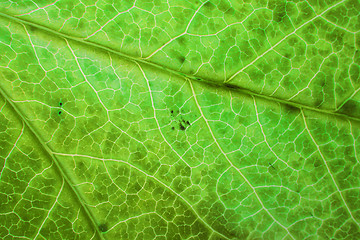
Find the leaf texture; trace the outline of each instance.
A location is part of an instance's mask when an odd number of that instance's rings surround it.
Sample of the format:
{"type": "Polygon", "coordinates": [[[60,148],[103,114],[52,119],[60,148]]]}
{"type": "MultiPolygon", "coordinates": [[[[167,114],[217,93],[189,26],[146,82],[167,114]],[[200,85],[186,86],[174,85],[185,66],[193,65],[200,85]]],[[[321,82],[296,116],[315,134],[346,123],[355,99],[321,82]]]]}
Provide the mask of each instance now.
{"type": "Polygon", "coordinates": [[[360,238],[360,74],[360,23],[359,1],[180,1],[81,1],[59,0],[53,2],[24,0],[19,2],[0,1],[0,239],[355,239],[360,238]]]}

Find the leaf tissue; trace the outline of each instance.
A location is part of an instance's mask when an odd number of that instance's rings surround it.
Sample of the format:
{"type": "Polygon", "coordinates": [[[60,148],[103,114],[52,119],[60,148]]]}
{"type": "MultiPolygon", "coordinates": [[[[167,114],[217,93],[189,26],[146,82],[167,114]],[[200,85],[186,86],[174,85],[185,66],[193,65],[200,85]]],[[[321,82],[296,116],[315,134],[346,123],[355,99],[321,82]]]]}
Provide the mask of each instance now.
{"type": "Polygon", "coordinates": [[[360,2],[356,0],[329,1],[321,0],[264,1],[218,0],[119,1],[109,0],[22,0],[16,1],[0,0],[0,239],[273,239],[360,239],[360,2]]]}

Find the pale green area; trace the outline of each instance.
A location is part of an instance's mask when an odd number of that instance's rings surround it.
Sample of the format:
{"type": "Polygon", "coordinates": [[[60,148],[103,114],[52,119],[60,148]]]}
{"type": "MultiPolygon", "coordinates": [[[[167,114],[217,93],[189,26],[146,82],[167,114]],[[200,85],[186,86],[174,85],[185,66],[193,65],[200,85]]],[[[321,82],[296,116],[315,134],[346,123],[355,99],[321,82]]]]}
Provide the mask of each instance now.
{"type": "Polygon", "coordinates": [[[16,3],[0,0],[0,239],[360,239],[360,39],[360,1],[294,1],[290,2],[278,1],[209,1],[205,2],[167,1],[67,1],[61,0],[52,2],[23,0],[16,3]]]}

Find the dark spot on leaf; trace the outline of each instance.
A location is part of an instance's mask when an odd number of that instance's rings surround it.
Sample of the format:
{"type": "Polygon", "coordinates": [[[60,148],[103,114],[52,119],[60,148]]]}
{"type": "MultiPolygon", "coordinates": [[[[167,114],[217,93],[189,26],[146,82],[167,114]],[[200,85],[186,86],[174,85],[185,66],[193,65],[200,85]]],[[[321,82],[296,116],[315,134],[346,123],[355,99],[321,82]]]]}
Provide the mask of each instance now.
{"type": "Polygon", "coordinates": [[[314,163],[314,167],[319,167],[321,165],[320,160],[316,159],[314,163]]]}
{"type": "Polygon", "coordinates": [[[186,121],[186,124],[190,126],[191,125],[189,121],[186,121]]]}
{"type": "Polygon", "coordinates": [[[63,103],[61,102],[60,101],[59,106],[62,107],[63,103]]]}
{"type": "Polygon", "coordinates": [[[234,89],[237,90],[242,88],[238,86],[233,84],[228,83],[224,83],[224,86],[231,89],[234,89]]]}
{"type": "Polygon", "coordinates": [[[290,104],[285,104],[285,109],[290,112],[296,112],[300,110],[296,107],[290,104]]]}
{"type": "Polygon", "coordinates": [[[179,56],[178,59],[181,64],[183,64],[184,63],[186,58],[183,56],[179,56]]]}
{"type": "Polygon", "coordinates": [[[283,56],[288,59],[291,59],[292,58],[292,54],[289,52],[285,52],[283,56]]]}
{"type": "Polygon", "coordinates": [[[175,127],[170,128],[173,130],[175,130],[175,127]]]}
{"type": "Polygon", "coordinates": [[[170,111],[172,115],[174,112],[173,110],[170,111]]]}
{"type": "Polygon", "coordinates": [[[37,28],[31,25],[29,25],[28,28],[30,31],[30,32],[34,32],[38,29],[37,28]]]}
{"type": "Polygon", "coordinates": [[[61,115],[62,113],[62,111],[59,111],[58,114],[61,115]]]}
{"type": "Polygon", "coordinates": [[[106,232],[108,230],[108,226],[105,224],[100,224],[99,226],[99,230],[102,232],[106,232]]]}
{"type": "Polygon", "coordinates": [[[274,166],[270,163],[269,162],[269,166],[273,168],[275,170],[276,170],[274,166]]]}
{"type": "Polygon", "coordinates": [[[184,131],[186,129],[185,125],[184,127],[180,121],[179,126],[180,130],[184,131]]]}

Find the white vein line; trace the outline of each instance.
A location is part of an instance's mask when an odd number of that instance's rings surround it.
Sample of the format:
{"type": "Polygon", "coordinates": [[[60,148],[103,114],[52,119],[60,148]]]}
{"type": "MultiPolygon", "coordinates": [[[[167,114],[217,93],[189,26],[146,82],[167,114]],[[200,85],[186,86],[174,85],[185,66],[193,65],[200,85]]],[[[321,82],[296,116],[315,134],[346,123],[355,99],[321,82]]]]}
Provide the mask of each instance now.
{"type": "Polygon", "coordinates": [[[194,13],[189,22],[186,28],[185,33],[187,32],[193,20],[199,11],[202,7],[202,6],[208,2],[210,1],[204,1],[198,8],[194,13]]]}
{"type": "Polygon", "coordinates": [[[174,194],[184,202],[193,212],[200,221],[207,227],[214,232],[218,234],[226,239],[228,239],[229,238],[214,229],[204,220],[201,218],[197,212],[187,200],[168,186],[153,175],[151,175],[142,170],[128,162],[122,160],[109,158],[103,158],[85,155],[79,154],[69,154],[63,153],[51,152],[52,154],[61,156],[72,157],[80,157],[93,159],[103,161],[111,161],[125,164],[134,169],[135,169],[143,174],[157,182],[165,188],[174,194]]]}
{"type": "Polygon", "coordinates": [[[355,34],[360,31],[354,32],[349,30],[333,22],[322,16],[320,16],[320,18],[329,23],[335,26],[336,27],[341,29],[347,32],[353,34],[355,34]]]}
{"type": "Polygon", "coordinates": [[[299,172],[298,171],[289,165],[288,164],[288,163],[283,160],[274,152],[272,148],[269,144],[268,142],[265,134],[261,123],[260,122],[259,115],[255,98],[256,97],[252,96],[254,103],[256,115],[258,124],[259,124],[262,134],[264,138],[264,140],[267,146],[277,159],[284,163],[285,165],[293,171],[295,172],[299,172]]]}
{"type": "Polygon", "coordinates": [[[322,153],[319,146],[316,142],[311,133],[309,128],[308,128],[304,112],[302,108],[301,109],[301,113],[304,121],[305,127],[313,143],[317,149],[323,161],[332,180],[345,206],[353,221],[360,227],[360,224],[356,221],[351,212],[336,182],[326,161],[325,158],[322,153]]]}
{"type": "Polygon", "coordinates": [[[134,5],[128,9],[124,11],[120,12],[117,13],[114,17],[110,19],[103,25],[97,30],[95,31],[91,34],[84,38],[82,39],[86,40],[94,35],[100,31],[116,18],[120,15],[124,13],[130,12],[133,7],[134,9],[135,5],[136,1],[135,1],[134,5]]]}
{"type": "Polygon", "coordinates": [[[237,171],[252,190],[256,197],[262,207],[275,222],[285,230],[286,230],[287,234],[293,239],[295,239],[286,227],[276,220],[269,211],[264,205],[257,193],[256,190],[251,184],[242,172],[235,166],[233,164],[230,160],[227,155],[223,150],[217,140],[206,118],[203,113],[199,103],[198,102],[194,88],[190,80],[188,79],[187,79],[191,87],[192,92],[197,106],[201,115],[204,120],[215,143],[230,165],[237,171]]]}
{"type": "MultiPolygon", "coordinates": [[[[349,30],[334,23],[326,18],[322,16],[321,18],[322,18],[326,21],[327,21],[331,24],[335,25],[335,26],[340,28],[344,30],[354,34],[358,32],[354,32],[350,31],[349,30]]],[[[312,5],[308,2],[310,1],[305,0],[305,1],[310,7],[315,14],[316,14],[316,12],[312,5]]]]}
{"type": "Polygon", "coordinates": [[[107,174],[111,180],[111,181],[118,189],[119,190],[125,194],[127,193],[113,180],[113,178],[108,170],[107,166],[106,165],[105,161],[103,161],[103,164],[105,169],[107,173],[107,174]]]}
{"type": "Polygon", "coordinates": [[[25,122],[22,122],[23,124],[22,129],[20,134],[16,140],[12,148],[8,154],[5,158],[4,160],[4,164],[2,169],[0,173],[0,182],[1,180],[2,175],[4,168],[5,170],[7,160],[10,156],[13,151],[16,147],[16,146],[24,131],[25,124],[24,123],[25,122]]]}
{"type": "MultiPolygon", "coordinates": [[[[302,89],[297,91],[297,93],[292,96],[286,99],[290,102],[293,99],[297,97],[299,95],[306,90],[310,89],[309,87],[310,85],[313,81],[318,75],[319,74],[323,72],[322,67],[324,64],[334,53],[331,53],[330,55],[323,59],[318,69],[311,78],[311,79],[308,80],[308,83],[306,87],[302,88],[302,89]]],[[[324,90],[320,91],[323,92],[323,91],[324,90]]],[[[296,35],[298,36],[297,33],[296,35]]]]}
{"type": "Polygon", "coordinates": [[[358,88],[352,93],[350,97],[349,97],[345,100],[338,106],[336,107],[335,111],[337,111],[341,109],[348,101],[352,100],[355,95],[360,91],[360,87],[358,88]]]}
{"type": "Polygon", "coordinates": [[[130,138],[134,140],[144,146],[144,148],[148,150],[148,149],[144,144],[144,143],[130,135],[115,124],[110,120],[109,111],[106,107],[101,100],[101,99],[96,90],[90,83],[87,79],[79,63],[75,54],[68,41],[64,37],[64,39],[72,54],[75,60],[80,71],[84,78],[86,83],[90,86],[95,93],[100,103],[106,111],[107,115],[107,121],[103,126],[109,122],[116,128],[119,129],[119,130],[130,138]]]}
{"type": "Polygon", "coordinates": [[[173,41],[182,36],[186,34],[194,18],[199,11],[205,3],[209,2],[207,1],[206,1],[202,3],[194,13],[189,22],[184,32],[178,35],[171,39],[156,50],[148,56],[143,59],[148,59],[150,58],[158,52],[160,51],[169,44],[173,41]]]}
{"type": "MultiPolygon", "coordinates": [[[[48,14],[45,10],[45,8],[46,8],[55,4],[60,0],[56,0],[55,2],[49,4],[44,6],[44,7],[39,7],[36,9],[32,10],[29,12],[17,15],[13,15],[17,17],[20,16],[28,15],[32,13],[40,10],[44,10],[46,13],[48,16],[48,14]]],[[[37,3],[36,5],[38,6],[37,3]]],[[[49,15],[48,18],[49,20],[49,15]]]]}
{"type": "Polygon", "coordinates": [[[142,73],[147,85],[149,93],[152,106],[153,110],[154,118],[156,122],[158,129],[162,137],[166,143],[177,156],[190,168],[190,170],[192,169],[188,163],[183,159],[181,155],[179,155],[167,140],[163,134],[161,130],[161,129],[160,125],[156,116],[156,109],[154,103],[151,89],[149,83],[148,78],[147,78],[145,73],[140,65],[136,62],[135,62],[139,68],[142,73]]]}
{"type": "Polygon", "coordinates": [[[49,210],[47,214],[47,215],[39,228],[39,229],[35,237],[33,238],[36,239],[40,233],[41,230],[43,226],[49,217],[50,213],[53,209],[55,206],[57,202],[58,204],[58,199],[61,194],[64,184],[64,182],[65,182],[63,178],[62,179],[62,184],[61,189],[60,189],[58,194],[53,204],[49,210]]]}
{"type": "Polygon", "coordinates": [[[320,17],[328,11],[340,4],[344,2],[346,0],[342,0],[321,13],[320,15],[317,15],[311,19],[301,25],[292,32],[287,35],[282,39],[263,53],[255,58],[254,60],[242,68],[234,74],[227,80],[224,82],[228,82],[230,81],[247,68],[253,64],[259,59],[261,58],[280,44],[290,36],[293,35],[293,34],[304,26],[316,19],[320,17]]]}
{"type": "Polygon", "coordinates": [[[350,129],[351,135],[354,141],[354,150],[355,158],[358,162],[360,165],[360,162],[357,155],[356,141],[355,137],[353,133],[353,128],[350,120],[348,120],[350,127],[350,129]]]}
{"type": "Polygon", "coordinates": [[[207,34],[202,34],[186,33],[186,34],[190,36],[203,37],[215,36],[224,31],[230,27],[234,26],[235,25],[242,25],[246,31],[245,25],[244,27],[243,23],[256,12],[262,10],[270,10],[266,7],[260,7],[255,9],[250,13],[242,20],[240,22],[236,22],[226,25],[226,27],[224,27],[216,32],[207,34]]]}
{"type": "Polygon", "coordinates": [[[94,239],[96,235],[96,231],[94,231],[94,233],[90,240],[94,239]]]}
{"type": "Polygon", "coordinates": [[[95,88],[91,85],[83,71],[78,61],[78,59],[75,54],[68,41],[64,38],[65,41],[73,56],[82,75],[83,75],[84,79],[86,82],[92,89],[95,93],[100,103],[106,111],[107,113],[108,120],[110,119],[109,116],[109,112],[108,110],[101,100],[101,99],[98,94],[98,93],[95,88]]]}
{"type": "Polygon", "coordinates": [[[141,218],[141,217],[153,214],[158,215],[160,217],[158,213],[154,212],[146,212],[148,213],[143,213],[139,215],[130,217],[126,219],[122,220],[118,222],[107,231],[108,232],[109,232],[115,228],[120,224],[128,221],[134,219],[141,218]]]}
{"type": "Polygon", "coordinates": [[[22,24],[27,35],[29,39],[29,41],[33,49],[34,53],[39,65],[45,73],[45,77],[47,73],[47,70],[44,69],[40,62],[40,60],[35,49],[35,47],[32,41],[29,33],[28,32],[27,27],[26,29],[25,25],[22,24]]]}

